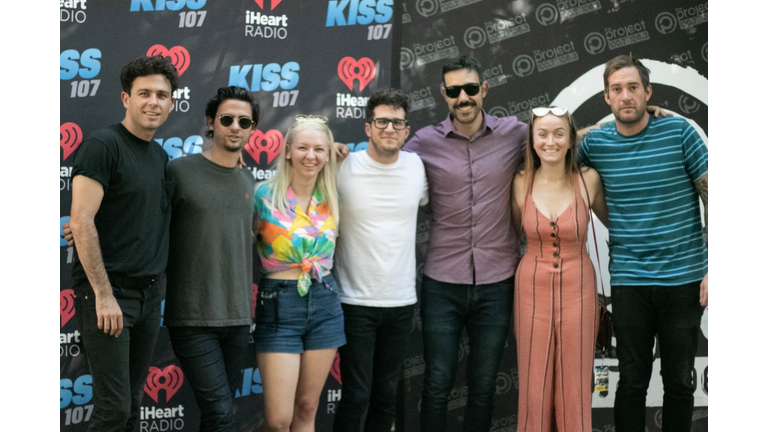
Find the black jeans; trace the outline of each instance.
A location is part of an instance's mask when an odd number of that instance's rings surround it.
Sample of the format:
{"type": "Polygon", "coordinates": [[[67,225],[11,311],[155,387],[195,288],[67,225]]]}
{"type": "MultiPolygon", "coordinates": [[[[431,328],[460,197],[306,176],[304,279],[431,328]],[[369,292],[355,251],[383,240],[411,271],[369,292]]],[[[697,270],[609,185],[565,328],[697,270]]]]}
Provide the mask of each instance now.
{"type": "Polygon", "coordinates": [[[467,365],[467,379],[468,397],[463,424],[463,431],[487,432],[491,426],[498,369],[501,361],[512,314],[514,278],[486,285],[463,285],[440,282],[424,275],[422,279],[421,309],[425,362],[426,366],[421,408],[421,432],[446,432],[448,399],[455,382],[458,366],[458,354],[462,331],[466,327],[470,347],[467,365]]]}
{"type": "Polygon", "coordinates": [[[144,288],[123,288],[114,284],[112,286],[113,294],[122,311],[124,328],[119,337],[110,336],[98,328],[95,306],[95,296],[92,287],[87,283],[75,287],[76,296],[76,312],[83,330],[83,343],[93,379],[94,409],[88,430],[102,432],[120,431],[133,432],[135,428],[141,401],[160,326],[161,292],[158,281],[151,286],[144,288]]]}
{"type": "Polygon", "coordinates": [[[347,344],[339,348],[342,385],[342,397],[334,418],[334,432],[382,431],[389,432],[395,419],[397,396],[397,388],[404,357],[406,344],[413,322],[413,305],[398,307],[371,307],[342,304],[347,344]]]}
{"type": "Polygon", "coordinates": [[[651,377],[654,358],[653,350],[655,338],[658,334],[662,378],[664,390],[662,416],[662,431],[679,432],[690,431],[691,427],[694,398],[693,374],[695,357],[698,347],[698,337],[703,309],[699,303],[699,282],[678,286],[612,286],[612,305],[614,333],[616,337],[620,376],[616,392],[614,415],[617,432],[645,432],[646,404],[646,394],[651,377]]]}
{"type": "Polygon", "coordinates": [[[248,365],[247,358],[250,328],[247,324],[238,326],[210,327],[175,326],[168,327],[169,334],[174,352],[179,361],[187,379],[191,386],[201,414],[200,431],[234,431],[234,395],[240,384],[241,370],[248,365]]]}

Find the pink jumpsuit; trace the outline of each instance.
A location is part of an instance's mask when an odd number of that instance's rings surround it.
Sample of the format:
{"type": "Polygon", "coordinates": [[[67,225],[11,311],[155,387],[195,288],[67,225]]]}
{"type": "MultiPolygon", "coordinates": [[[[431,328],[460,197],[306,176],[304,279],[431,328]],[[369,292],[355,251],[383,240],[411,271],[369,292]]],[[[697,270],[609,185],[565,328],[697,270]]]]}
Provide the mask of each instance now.
{"type": "Polygon", "coordinates": [[[588,208],[580,193],[579,176],[574,174],[574,202],[554,220],[550,220],[537,209],[531,196],[532,183],[527,192],[522,224],[527,238],[527,249],[516,272],[514,308],[514,328],[516,337],[520,387],[519,394],[518,431],[551,432],[553,415],[559,432],[591,432],[592,369],[598,316],[595,272],[586,248],[589,221],[588,208]]]}

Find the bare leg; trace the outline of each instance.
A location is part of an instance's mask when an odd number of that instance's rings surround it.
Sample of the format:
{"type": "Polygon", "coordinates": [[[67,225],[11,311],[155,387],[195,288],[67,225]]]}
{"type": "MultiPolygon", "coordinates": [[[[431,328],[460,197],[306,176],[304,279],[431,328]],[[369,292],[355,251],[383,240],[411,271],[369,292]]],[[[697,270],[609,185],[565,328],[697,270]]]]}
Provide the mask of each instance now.
{"type": "Polygon", "coordinates": [[[320,394],[325,384],[337,350],[333,348],[329,349],[307,351],[301,355],[300,370],[293,414],[293,421],[291,425],[291,432],[315,432],[315,418],[319,403],[320,394]]]}
{"type": "Polygon", "coordinates": [[[262,427],[262,432],[289,432],[294,414],[293,409],[300,372],[303,367],[303,354],[277,353],[261,353],[257,355],[258,366],[260,370],[264,392],[265,416],[266,420],[262,427]]]}

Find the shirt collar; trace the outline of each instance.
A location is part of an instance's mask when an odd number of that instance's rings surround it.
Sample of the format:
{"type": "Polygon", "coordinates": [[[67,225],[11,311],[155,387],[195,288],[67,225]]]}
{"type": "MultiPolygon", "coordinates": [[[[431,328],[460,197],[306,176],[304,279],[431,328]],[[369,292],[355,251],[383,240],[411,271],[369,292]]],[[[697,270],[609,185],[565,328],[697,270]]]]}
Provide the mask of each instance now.
{"type": "MultiPolygon", "coordinates": [[[[480,131],[490,130],[492,133],[498,125],[499,120],[497,117],[488,115],[486,111],[482,109],[483,118],[483,122],[478,130],[479,131],[474,133],[476,134],[480,131]]],[[[447,117],[444,121],[440,123],[442,135],[447,138],[451,133],[457,134],[453,127],[452,118],[450,112],[447,117]]]]}

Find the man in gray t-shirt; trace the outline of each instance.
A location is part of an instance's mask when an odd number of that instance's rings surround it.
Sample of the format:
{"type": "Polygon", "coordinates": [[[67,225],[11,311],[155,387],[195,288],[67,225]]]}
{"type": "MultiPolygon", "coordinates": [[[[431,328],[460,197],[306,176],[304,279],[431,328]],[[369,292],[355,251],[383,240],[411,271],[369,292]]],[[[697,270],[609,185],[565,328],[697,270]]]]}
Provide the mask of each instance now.
{"type": "Polygon", "coordinates": [[[174,351],[193,390],[201,415],[200,430],[234,430],[233,401],[241,370],[248,364],[247,353],[251,323],[252,285],[252,199],[254,180],[251,172],[237,167],[241,150],[248,141],[258,121],[259,108],[248,91],[238,87],[223,87],[206,105],[207,136],[213,139],[212,146],[203,152],[172,160],[168,165],[167,177],[174,185],[172,204],[166,301],[164,317],[174,351]]]}

